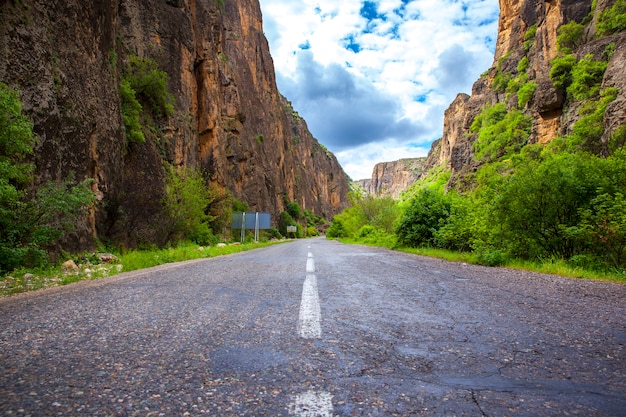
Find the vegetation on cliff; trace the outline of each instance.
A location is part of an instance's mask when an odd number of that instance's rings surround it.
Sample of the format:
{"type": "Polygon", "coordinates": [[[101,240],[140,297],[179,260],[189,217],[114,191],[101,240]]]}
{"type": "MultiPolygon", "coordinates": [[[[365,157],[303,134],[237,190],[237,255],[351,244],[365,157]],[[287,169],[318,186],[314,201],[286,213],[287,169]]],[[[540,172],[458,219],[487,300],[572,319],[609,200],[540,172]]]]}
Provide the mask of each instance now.
{"type": "Polygon", "coordinates": [[[10,88],[6,84],[0,83],[0,273],[25,264],[40,264],[46,262],[49,250],[54,248],[67,234],[75,229],[79,218],[95,203],[95,197],[90,188],[91,179],[76,184],[72,176],[61,182],[48,182],[36,188],[31,187],[35,166],[30,160],[36,141],[31,122],[22,112],[22,104],[18,91],[10,88]]]}
{"type": "Polygon", "coordinates": [[[623,280],[626,275],[626,210],[624,192],[626,188],[626,125],[607,124],[607,115],[620,93],[619,89],[604,82],[609,61],[616,49],[616,43],[602,38],[623,31],[624,1],[618,1],[599,14],[594,47],[602,47],[599,52],[584,47],[590,40],[584,37],[592,20],[591,15],[580,22],[573,21],[561,26],[558,32],[558,54],[547,69],[555,91],[563,96],[564,117],[569,121],[569,127],[545,145],[532,141],[534,111],[530,106],[538,87],[528,56],[534,51],[537,26],[530,26],[523,37],[523,47],[516,51],[517,65],[503,63],[512,58],[512,50],[500,59],[492,74],[489,99],[472,119],[466,134],[471,144],[471,160],[464,169],[453,172],[444,164],[436,166],[394,204],[395,215],[389,217],[394,225],[392,230],[380,228],[373,219],[383,215],[382,209],[372,216],[362,216],[363,208],[377,206],[372,201],[352,199],[352,206],[334,219],[328,235],[391,247],[430,248],[457,251],[468,254],[463,259],[487,265],[515,264],[520,260],[549,264],[562,263],[573,269],[614,273],[623,280]]]}

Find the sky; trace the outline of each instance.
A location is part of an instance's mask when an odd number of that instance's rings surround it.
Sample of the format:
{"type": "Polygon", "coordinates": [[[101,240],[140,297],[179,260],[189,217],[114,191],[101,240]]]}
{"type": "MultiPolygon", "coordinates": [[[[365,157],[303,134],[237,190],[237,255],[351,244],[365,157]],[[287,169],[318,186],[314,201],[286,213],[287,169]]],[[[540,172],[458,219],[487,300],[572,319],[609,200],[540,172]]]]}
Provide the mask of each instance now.
{"type": "Polygon", "coordinates": [[[313,136],[335,154],[347,174],[354,180],[370,178],[375,163],[427,155],[432,142],[442,136],[444,111],[459,93],[470,93],[472,84],[493,64],[499,11],[497,0],[260,0],[265,34],[270,44],[279,90],[306,121],[313,136]]]}

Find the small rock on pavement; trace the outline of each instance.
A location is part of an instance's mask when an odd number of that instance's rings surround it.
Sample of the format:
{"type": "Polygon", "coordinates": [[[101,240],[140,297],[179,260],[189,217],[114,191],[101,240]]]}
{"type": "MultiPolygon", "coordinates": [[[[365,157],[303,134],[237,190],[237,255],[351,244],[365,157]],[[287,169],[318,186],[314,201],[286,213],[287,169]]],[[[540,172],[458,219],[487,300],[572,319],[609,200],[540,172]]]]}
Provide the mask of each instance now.
{"type": "Polygon", "coordinates": [[[78,270],[78,268],[74,261],[72,260],[68,260],[62,264],[61,269],[65,271],[74,271],[78,270]]]}

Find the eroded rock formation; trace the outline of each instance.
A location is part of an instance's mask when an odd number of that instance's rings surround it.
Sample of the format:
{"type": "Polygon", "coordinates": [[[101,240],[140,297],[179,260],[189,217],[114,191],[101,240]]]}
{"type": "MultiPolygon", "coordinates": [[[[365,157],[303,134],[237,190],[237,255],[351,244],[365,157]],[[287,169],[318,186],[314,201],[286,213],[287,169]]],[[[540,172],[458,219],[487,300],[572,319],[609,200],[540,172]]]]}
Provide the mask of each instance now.
{"type": "Polygon", "coordinates": [[[36,149],[37,181],[66,178],[72,172],[77,179],[94,178],[93,188],[99,199],[98,207],[76,238],[75,247],[87,248],[95,236],[130,243],[160,240],[158,220],[165,176],[164,165],[196,167],[209,174],[212,188],[230,190],[235,197],[247,202],[252,210],[269,211],[276,217],[284,208],[285,201],[296,201],[303,207],[329,219],[343,208],[349,191],[347,177],[333,155],[313,138],[304,122],[277,90],[272,58],[263,31],[259,0],[220,1],[212,0],[132,0],[85,2],[76,0],[40,1],[24,2],[3,1],[0,5],[0,81],[20,89],[25,111],[32,117],[34,128],[40,139],[36,149]],[[145,143],[127,143],[121,113],[119,87],[124,64],[131,54],[154,59],[169,76],[168,89],[175,98],[174,114],[158,124],[145,143]]]}
{"type": "Polygon", "coordinates": [[[592,12],[592,0],[552,0],[548,1],[516,0],[500,0],[499,32],[493,66],[474,84],[471,96],[460,94],[446,111],[442,138],[434,143],[428,157],[427,169],[436,166],[444,166],[453,172],[450,185],[460,185],[464,172],[473,172],[479,164],[474,157],[473,145],[477,135],[469,130],[472,122],[485,106],[497,103],[511,103],[517,99],[516,95],[494,86],[494,81],[499,74],[509,73],[512,79],[519,75],[518,65],[525,56],[528,61],[528,80],[538,84],[532,99],[521,110],[532,117],[532,131],[529,142],[546,144],[561,135],[570,134],[573,124],[581,118],[573,103],[562,92],[556,90],[550,78],[551,61],[558,55],[557,40],[557,29],[563,24],[573,21],[582,22],[591,15],[591,23],[587,24],[586,30],[574,52],[578,60],[591,53],[595,59],[601,59],[609,44],[614,44],[614,52],[609,60],[602,87],[616,87],[619,91],[617,99],[610,104],[604,120],[604,134],[598,148],[606,147],[609,138],[618,127],[626,124],[626,79],[625,75],[626,36],[623,32],[600,38],[594,36],[599,15],[614,4],[615,0],[599,0],[592,12]]]}
{"type": "Polygon", "coordinates": [[[357,181],[368,194],[379,197],[387,197],[398,198],[402,192],[407,190],[413,183],[419,179],[424,172],[424,167],[426,163],[426,158],[409,158],[391,162],[384,162],[376,164],[373,170],[371,179],[357,181]]]}

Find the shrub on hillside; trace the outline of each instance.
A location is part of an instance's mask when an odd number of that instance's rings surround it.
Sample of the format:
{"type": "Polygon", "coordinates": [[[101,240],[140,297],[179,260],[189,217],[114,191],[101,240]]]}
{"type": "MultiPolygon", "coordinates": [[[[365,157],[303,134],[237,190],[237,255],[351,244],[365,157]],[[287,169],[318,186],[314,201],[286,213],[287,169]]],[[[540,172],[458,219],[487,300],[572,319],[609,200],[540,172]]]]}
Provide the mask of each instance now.
{"type": "Polygon", "coordinates": [[[447,221],[450,215],[451,204],[449,200],[442,191],[425,188],[421,190],[417,194],[411,201],[409,205],[400,219],[396,228],[396,233],[400,244],[411,247],[430,246],[434,246],[436,233],[447,221]]]}
{"type": "Polygon", "coordinates": [[[47,263],[48,255],[47,250],[58,244],[67,234],[75,229],[79,220],[95,202],[95,197],[90,188],[91,178],[76,184],[72,175],[64,182],[48,182],[35,191],[27,193],[35,166],[27,161],[28,157],[33,154],[35,138],[30,121],[22,112],[22,105],[18,91],[9,88],[6,84],[0,83],[0,271],[8,271],[18,267],[47,263]]]}
{"type": "Polygon", "coordinates": [[[199,171],[189,168],[177,169],[169,166],[163,203],[168,217],[169,238],[173,243],[183,239],[188,239],[202,245],[208,245],[218,243],[210,227],[210,223],[216,218],[210,214],[210,206],[214,198],[203,176],[199,171]]]}

